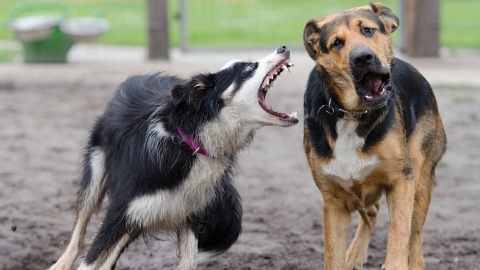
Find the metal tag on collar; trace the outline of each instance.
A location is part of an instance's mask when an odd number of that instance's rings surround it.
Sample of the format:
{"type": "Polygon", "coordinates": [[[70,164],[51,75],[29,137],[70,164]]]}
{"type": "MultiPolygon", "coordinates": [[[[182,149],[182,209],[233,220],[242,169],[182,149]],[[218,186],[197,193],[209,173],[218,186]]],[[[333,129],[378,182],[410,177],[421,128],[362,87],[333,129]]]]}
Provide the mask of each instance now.
{"type": "Polygon", "coordinates": [[[329,105],[323,105],[318,109],[317,114],[321,111],[320,110],[326,106],[328,106],[326,110],[326,113],[330,114],[334,114],[334,110],[332,106],[331,108],[331,99],[330,97],[328,104],[329,105]]]}
{"type": "Polygon", "coordinates": [[[201,148],[201,146],[199,146],[199,147],[195,149],[195,150],[192,154],[191,156],[195,156],[199,151],[201,148]]]}

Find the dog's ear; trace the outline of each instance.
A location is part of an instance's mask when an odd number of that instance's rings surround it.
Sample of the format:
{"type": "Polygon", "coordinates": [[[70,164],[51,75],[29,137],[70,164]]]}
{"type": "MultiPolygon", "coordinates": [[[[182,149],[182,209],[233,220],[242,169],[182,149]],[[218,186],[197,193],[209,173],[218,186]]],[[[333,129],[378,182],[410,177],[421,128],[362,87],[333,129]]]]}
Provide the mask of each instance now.
{"type": "Polygon", "coordinates": [[[316,21],[315,20],[311,20],[306,23],[303,34],[303,39],[305,48],[310,57],[314,60],[317,58],[317,54],[318,54],[320,50],[320,46],[319,41],[320,39],[318,29],[316,25],[316,21]]]}
{"type": "Polygon", "coordinates": [[[399,20],[397,16],[393,13],[391,9],[384,5],[380,3],[370,3],[370,6],[373,12],[377,14],[385,25],[386,26],[386,30],[390,33],[392,33],[398,28],[399,24],[399,20]]]}
{"type": "Polygon", "coordinates": [[[179,105],[183,102],[196,108],[199,109],[202,100],[205,95],[208,89],[214,82],[214,74],[201,74],[195,76],[189,81],[185,84],[178,85],[173,88],[171,92],[173,101],[175,106],[179,105]]]}
{"type": "Polygon", "coordinates": [[[190,104],[194,104],[204,95],[205,85],[200,81],[194,79],[184,84],[175,86],[172,90],[172,97],[173,101],[176,106],[182,103],[190,104]]]}
{"type": "Polygon", "coordinates": [[[179,105],[183,101],[188,97],[188,93],[187,92],[184,84],[178,84],[180,85],[175,85],[173,89],[171,90],[172,98],[173,101],[175,106],[179,105]]]}

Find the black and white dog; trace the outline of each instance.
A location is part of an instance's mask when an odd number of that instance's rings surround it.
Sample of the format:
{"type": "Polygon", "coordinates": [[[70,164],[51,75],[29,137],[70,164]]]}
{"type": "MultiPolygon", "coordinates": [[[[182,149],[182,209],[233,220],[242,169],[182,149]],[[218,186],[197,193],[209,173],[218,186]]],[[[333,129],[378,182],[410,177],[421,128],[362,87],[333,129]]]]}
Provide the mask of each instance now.
{"type": "Polygon", "coordinates": [[[279,74],[293,65],[290,59],[290,51],[283,45],[273,53],[255,62],[233,60],[216,73],[199,74],[186,81],[172,76],[160,75],[134,76],[125,81],[94,126],[84,154],[83,175],[78,193],[76,222],[69,245],[61,257],[50,269],[71,269],[82,248],[85,231],[92,214],[98,210],[104,198],[108,194],[109,202],[103,222],[79,269],[112,269],[120,255],[131,242],[143,235],[176,233],[180,256],[179,269],[195,269],[198,251],[217,254],[227,250],[237,239],[241,231],[242,208],[240,198],[232,182],[232,169],[235,165],[237,153],[251,143],[257,129],[270,125],[288,127],[298,123],[296,112],[289,114],[275,111],[265,101],[265,96],[272,83],[279,74]]]}

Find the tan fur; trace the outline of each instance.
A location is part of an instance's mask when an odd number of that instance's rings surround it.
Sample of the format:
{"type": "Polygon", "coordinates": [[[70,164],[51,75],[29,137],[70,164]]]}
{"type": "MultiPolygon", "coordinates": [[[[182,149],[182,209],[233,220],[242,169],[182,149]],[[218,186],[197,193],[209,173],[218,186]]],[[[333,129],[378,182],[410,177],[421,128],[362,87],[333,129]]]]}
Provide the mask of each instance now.
{"type": "MultiPolygon", "coordinates": [[[[326,54],[322,53],[318,46],[319,42],[319,38],[314,31],[304,33],[304,39],[310,43],[311,50],[310,54],[314,54],[317,66],[322,67],[328,72],[330,77],[336,78],[335,84],[328,85],[333,90],[339,98],[338,101],[342,107],[348,110],[363,110],[368,109],[359,102],[356,94],[354,84],[347,65],[348,61],[349,53],[360,45],[366,44],[381,57],[380,61],[386,65],[390,65],[393,59],[393,47],[392,42],[389,36],[376,35],[374,39],[366,39],[359,31],[357,25],[361,23],[367,27],[374,27],[375,23],[359,16],[357,17],[353,16],[349,22],[349,27],[341,25],[335,29],[335,34],[330,37],[327,44],[332,44],[336,37],[344,40],[349,39],[346,43],[346,47],[339,52],[326,54]]],[[[335,19],[339,14],[335,14],[315,20],[312,20],[307,23],[306,30],[310,25],[314,25],[319,28],[335,19]]],[[[370,5],[365,7],[355,8],[343,12],[353,12],[356,10],[369,9],[370,5]]],[[[393,26],[386,27],[390,29],[393,26]]],[[[390,25],[390,23],[385,24],[390,25]]]]}
{"type": "MultiPolygon", "coordinates": [[[[315,182],[323,197],[323,212],[325,255],[325,269],[362,269],[367,257],[368,244],[373,233],[379,206],[379,199],[385,192],[391,221],[391,225],[388,235],[387,255],[385,263],[386,269],[424,269],[422,249],[422,229],[427,213],[434,186],[431,172],[445,150],[446,139],[441,119],[435,104],[434,110],[429,111],[418,120],[416,128],[406,142],[401,111],[397,103],[394,124],[382,140],[366,152],[358,151],[357,156],[364,159],[377,155],[381,163],[362,181],[354,181],[347,189],[329,176],[324,174],[322,169],[331,159],[318,156],[311,142],[310,132],[305,124],[304,131],[304,150],[315,182]],[[360,212],[360,218],[354,239],[347,249],[347,243],[352,211],[360,212]],[[424,151],[423,145],[433,138],[434,143],[424,151]]],[[[368,9],[372,10],[371,5],[352,9],[307,22],[304,33],[304,42],[308,53],[315,61],[317,67],[327,74],[331,81],[327,81],[328,88],[335,93],[340,106],[348,110],[363,110],[368,109],[357,96],[348,64],[349,53],[359,46],[367,46],[375,52],[382,64],[390,66],[394,57],[390,35],[377,35],[371,39],[365,38],[355,26],[361,21],[362,25],[374,27],[373,22],[360,16],[355,16],[356,11],[368,9]],[[340,23],[334,30],[334,35],[326,42],[331,45],[336,37],[346,40],[345,45],[339,52],[331,51],[325,55],[319,46],[320,36],[313,30],[313,26],[319,28],[346,13],[350,14],[349,27],[340,23]]],[[[393,20],[383,5],[374,3],[373,5],[390,34],[398,27],[398,20],[393,20]]],[[[328,143],[333,150],[336,143],[330,132],[326,131],[328,143]]]]}

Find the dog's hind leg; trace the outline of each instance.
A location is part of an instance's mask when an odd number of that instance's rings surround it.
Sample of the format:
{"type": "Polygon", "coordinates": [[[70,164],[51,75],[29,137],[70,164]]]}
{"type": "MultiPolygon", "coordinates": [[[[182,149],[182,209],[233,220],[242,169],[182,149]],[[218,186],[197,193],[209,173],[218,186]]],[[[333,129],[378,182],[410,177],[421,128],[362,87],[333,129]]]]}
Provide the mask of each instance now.
{"type": "Polygon", "coordinates": [[[50,269],[52,270],[71,269],[83,246],[86,229],[92,214],[97,212],[105,194],[105,157],[103,151],[99,150],[100,149],[89,148],[84,158],[84,162],[83,175],[77,199],[77,216],[71,239],[65,251],[55,264],[50,269]]]}
{"type": "Polygon", "coordinates": [[[435,167],[445,151],[446,145],[446,139],[442,124],[438,114],[437,117],[432,117],[434,120],[425,117],[426,124],[420,126],[427,127],[436,126],[436,131],[428,130],[419,130],[419,137],[412,135],[415,139],[410,139],[410,151],[412,155],[413,168],[413,172],[415,176],[415,202],[412,217],[410,241],[409,269],[424,269],[425,265],[422,249],[423,243],[423,238],[422,231],[427,215],[430,202],[433,195],[435,183],[435,167]],[[424,134],[431,134],[436,132],[435,136],[429,136],[424,134]],[[436,125],[432,124],[431,121],[437,121],[436,125]]]}
{"type": "Polygon", "coordinates": [[[113,269],[118,258],[128,245],[140,235],[134,224],[128,224],[128,218],[125,213],[125,204],[123,204],[114,198],[110,198],[110,204],[102,224],[90,247],[84,260],[78,269],[113,269]]]}
{"type": "Polygon", "coordinates": [[[388,234],[387,251],[385,262],[385,269],[408,269],[409,252],[410,248],[409,244],[410,240],[412,219],[414,204],[415,186],[414,179],[408,174],[401,173],[403,175],[393,178],[394,184],[386,190],[386,197],[391,223],[388,234]]]}
{"type": "Polygon", "coordinates": [[[423,168],[417,181],[415,187],[415,203],[412,222],[410,241],[409,269],[424,269],[425,265],[422,249],[423,241],[422,229],[427,216],[429,205],[433,194],[434,184],[434,172],[430,168],[423,168]]]}
{"type": "Polygon", "coordinates": [[[122,237],[116,244],[103,260],[103,262],[99,262],[100,265],[96,264],[96,263],[88,265],[84,262],[79,268],[79,270],[97,269],[102,270],[110,270],[115,268],[116,263],[118,259],[125,249],[135,238],[135,237],[130,234],[126,234],[122,236],[122,237]]]}
{"type": "Polygon", "coordinates": [[[115,267],[116,262],[120,256],[126,248],[136,237],[131,235],[132,234],[125,234],[120,240],[117,244],[113,250],[108,256],[105,261],[100,268],[100,269],[111,270],[109,269],[114,269],[115,267]]]}
{"type": "Polygon", "coordinates": [[[179,227],[177,231],[178,245],[180,260],[176,270],[191,270],[196,269],[197,264],[198,242],[197,238],[192,230],[188,224],[184,224],[183,226],[179,227]]]}
{"type": "Polygon", "coordinates": [[[346,265],[345,269],[363,269],[363,265],[367,260],[367,256],[368,246],[376,224],[377,216],[380,206],[379,202],[376,202],[375,204],[363,209],[359,210],[360,216],[356,232],[354,238],[347,251],[346,260],[346,265]]]}

